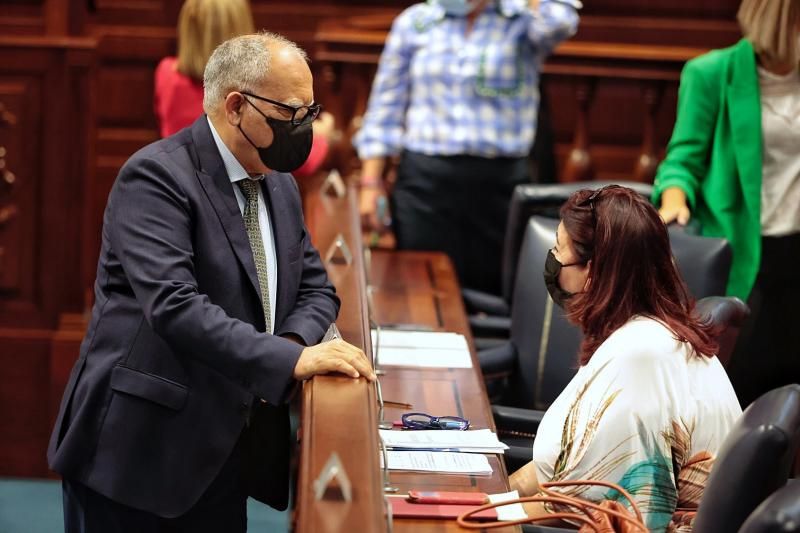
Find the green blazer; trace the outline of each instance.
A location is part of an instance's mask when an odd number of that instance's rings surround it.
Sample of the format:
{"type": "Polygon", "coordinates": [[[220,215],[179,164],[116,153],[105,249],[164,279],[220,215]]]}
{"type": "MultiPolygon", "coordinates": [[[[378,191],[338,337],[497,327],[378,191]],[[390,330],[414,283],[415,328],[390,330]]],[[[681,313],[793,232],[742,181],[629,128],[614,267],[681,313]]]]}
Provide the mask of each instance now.
{"type": "Polygon", "coordinates": [[[743,39],[732,47],[712,51],[687,62],[681,75],[676,122],[665,160],[661,164],[656,175],[652,200],[657,206],[664,189],[677,186],[685,191],[693,217],[700,222],[702,235],[727,238],[732,248],[733,261],[726,293],[747,300],[758,273],[761,256],[761,234],[760,215],[762,168],[761,104],[755,53],[751,44],[743,39]]]}

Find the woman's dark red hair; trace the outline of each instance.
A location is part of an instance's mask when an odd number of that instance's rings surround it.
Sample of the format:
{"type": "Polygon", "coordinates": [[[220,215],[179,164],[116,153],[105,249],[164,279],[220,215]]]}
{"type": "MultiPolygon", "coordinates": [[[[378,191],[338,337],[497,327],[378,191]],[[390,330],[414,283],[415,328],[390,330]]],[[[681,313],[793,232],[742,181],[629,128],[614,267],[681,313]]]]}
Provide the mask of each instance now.
{"type": "Polygon", "coordinates": [[[694,311],[695,304],[673,261],[667,230],[654,207],[642,196],[627,187],[611,186],[596,191],[584,190],[574,193],[561,208],[560,214],[566,231],[571,238],[579,262],[590,262],[588,289],[570,298],[567,305],[567,317],[582,328],[584,336],[580,349],[579,358],[581,365],[586,364],[600,345],[615,331],[636,315],[644,315],[657,319],[668,327],[679,341],[688,342],[698,354],[711,358],[718,349],[712,325],[699,320],[694,311]]]}

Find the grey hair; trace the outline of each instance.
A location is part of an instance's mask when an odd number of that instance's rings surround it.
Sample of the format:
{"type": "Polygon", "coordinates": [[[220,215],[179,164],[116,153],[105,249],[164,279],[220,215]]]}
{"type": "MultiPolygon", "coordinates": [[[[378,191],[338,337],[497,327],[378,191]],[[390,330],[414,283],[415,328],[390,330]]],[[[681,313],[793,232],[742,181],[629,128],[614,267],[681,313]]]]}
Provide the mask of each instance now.
{"type": "Polygon", "coordinates": [[[270,71],[271,57],[270,50],[276,47],[287,47],[300,55],[304,60],[309,61],[306,52],[295,43],[278,34],[264,31],[259,33],[235,37],[220,44],[213,52],[205,68],[203,77],[204,89],[203,105],[205,112],[210,114],[216,111],[231,91],[255,92],[267,79],[270,71]]]}

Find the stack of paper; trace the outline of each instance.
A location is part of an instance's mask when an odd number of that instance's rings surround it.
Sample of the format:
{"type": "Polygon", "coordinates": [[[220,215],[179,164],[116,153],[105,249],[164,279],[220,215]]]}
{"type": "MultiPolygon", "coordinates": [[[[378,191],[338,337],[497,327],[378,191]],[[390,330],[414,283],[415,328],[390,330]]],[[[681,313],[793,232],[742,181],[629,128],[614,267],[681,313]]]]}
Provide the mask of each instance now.
{"type": "Polygon", "coordinates": [[[462,335],[450,332],[404,331],[381,329],[379,336],[376,331],[372,329],[372,343],[379,365],[392,366],[438,367],[451,368],[472,368],[472,362],[466,338],[462,335]]]}
{"type": "Polygon", "coordinates": [[[495,433],[488,429],[459,431],[451,430],[409,430],[405,431],[391,430],[379,430],[380,436],[387,448],[392,449],[460,452],[483,453],[504,453],[508,446],[499,441],[495,433]]]}
{"type": "MultiPolygon", "coordinates": [[[[474,454],[424,451],[387,451],[388,469],[393,470],[417,471],[458,474],[491,475],[492,471],[486,456],[474,454]]],[[[383,466],[383,459],[381,455],[381,466],[383,466]]]]}

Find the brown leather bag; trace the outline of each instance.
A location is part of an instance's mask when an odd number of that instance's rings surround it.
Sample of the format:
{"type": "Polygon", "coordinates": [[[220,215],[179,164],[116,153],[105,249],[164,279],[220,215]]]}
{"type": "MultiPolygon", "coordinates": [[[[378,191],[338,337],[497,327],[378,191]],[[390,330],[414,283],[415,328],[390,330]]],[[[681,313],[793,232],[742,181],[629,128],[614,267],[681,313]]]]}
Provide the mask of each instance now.
{"type": "Polygon", "coordinates": [[[616,484],[604,481],[577,480],[569,481],[543,483],[538,495],[497,503],[487,504],[470,510],[457,518],[457,523],[464,529],[490,529],[515,525],[532,523],[556,519],[567,520],[580,524],[579,533],[649,533],[639,509],[629,493],[616,484]],[[541,517],[533,517],[512,521],[498,521],[490,522],[470,520],[471,516],[483,510],[500,507],[514,503],[526,503],[529,502],[551,503],[557,506],[570,508],[570,511],[557,511],[541,517]],[[547,489],[554,487],[577,486],[580,485],[603,486],[617,491],[627,499],[634,513],[633,517],[626,507],[616,501],[606,500],[598,504],[573,496],[565,495],[547,489]]]}

